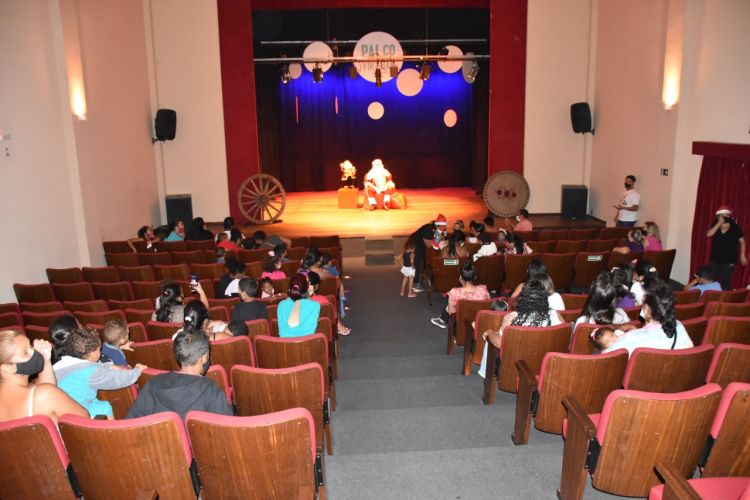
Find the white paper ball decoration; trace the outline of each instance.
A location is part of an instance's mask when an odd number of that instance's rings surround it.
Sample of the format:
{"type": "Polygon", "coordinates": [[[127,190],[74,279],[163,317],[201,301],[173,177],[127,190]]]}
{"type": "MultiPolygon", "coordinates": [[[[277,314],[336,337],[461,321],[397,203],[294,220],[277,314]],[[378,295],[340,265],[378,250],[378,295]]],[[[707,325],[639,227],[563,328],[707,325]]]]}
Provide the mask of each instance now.
{"type": "Polygon", "coordinates": [[[409,68],[400,72],[396,82],[399,92],[405,96],[409,96],[409,97],[417,95],[422,89],[424,82],[419,77],[419,71],[409,68]]]}
{"type": "Polygon", "coordinates": [[[457,122],[458,117],[456,112],[452,109],[448,109],[444,114],[443,120],[445,125],[449,128],[451,128],[455,126],[457,122]]]}
{"type": "Polygon", "coordinates": [[[297,79],[301,77],[302,73],[302,66],[298,63],[291,63],[293,64],[289,64],[289,73],[291,78],[293,79],[297,79]]]}
{"type": "Polygon", "coordinates": [[[384,107],[380,102],[374,101],[368,107],[367,111],[370,118],[374,120],[379,120],[384,114],[384,107]]]}
{"type": "MultiPolygon", "coordinates": [[[[459,60],[451,60],[449,61],[438,61],[438,66],[443,72],[448,73],[454,73],[462,69],[463,61],[459,60]]],[[[458,47],[454,45],[449,45],[445,47],[448,51],[448,56],[462,56],[463,54],[462,50],[458,47]]]]}
{"type": "MultiPolygon", "coordinates": [[[[323,42],[316,41],[308,45],[303,52],[303,60],[314,60],[329,59],[333,57],[332,51],[328,45],[323,42]]],[[[323,72],[328,71],[332,65],[332,63],[320,63],[320,66],[323,72]]],[[[304,64],[306,69],[312,73],[315,63],[311,63],[305,62],[304,64]]]]}

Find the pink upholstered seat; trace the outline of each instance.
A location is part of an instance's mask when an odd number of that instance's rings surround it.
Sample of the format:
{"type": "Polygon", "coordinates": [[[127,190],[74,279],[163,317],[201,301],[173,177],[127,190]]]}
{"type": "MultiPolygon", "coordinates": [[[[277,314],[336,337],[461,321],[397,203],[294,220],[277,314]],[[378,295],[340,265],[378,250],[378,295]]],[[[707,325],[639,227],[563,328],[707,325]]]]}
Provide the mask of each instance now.
{"type": "MultiPolygon", "coordinates": [[[[724,478],[714,478],[692,479],[687,481],[697,492],[701,499],[708,500],[746,500],[750,499],[750,478],[746,477],[728,477],[724,478]]],[[[661,500],[663,495],[664,485],[653,486],[649,494],[648,500],[661,500]]]]}

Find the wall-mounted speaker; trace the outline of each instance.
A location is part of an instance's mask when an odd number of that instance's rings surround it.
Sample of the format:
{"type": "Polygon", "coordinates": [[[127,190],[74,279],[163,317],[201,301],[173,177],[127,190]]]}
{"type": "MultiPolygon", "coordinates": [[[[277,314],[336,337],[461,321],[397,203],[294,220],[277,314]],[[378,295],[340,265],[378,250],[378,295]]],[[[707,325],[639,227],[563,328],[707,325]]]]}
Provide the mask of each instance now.
{"type": "Polygon", "coordinates": [[[586,216],[587,206],[588,190],[585,185],[562,185],[561,206],[561,217],[564,219],[584,219],[586,216]]]}
{"type": "Polygon", "coordinates": [[[584,133],[593,132],[592,124],[591,111],[588,103],[584,102],[572,104],[570,109],[572,126],[574,133],[584,133]]]}
{"type": "Polygon", "coordinates": [[[169,109],[158,109],[155,120],[155,141],[174,140],[176,133],[176,111],[169,109]]]}

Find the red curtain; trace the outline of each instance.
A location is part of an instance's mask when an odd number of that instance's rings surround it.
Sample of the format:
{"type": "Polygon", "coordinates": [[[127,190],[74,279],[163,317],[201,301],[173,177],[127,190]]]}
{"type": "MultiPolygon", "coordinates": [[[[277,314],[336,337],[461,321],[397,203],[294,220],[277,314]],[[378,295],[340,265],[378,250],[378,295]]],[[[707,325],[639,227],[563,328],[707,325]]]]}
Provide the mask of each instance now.
{"type": "MultiPolygon", "coordinates": [[[[710,241],[705,235],[710,227],[716,210],[721,205],[729,205],[733,209],[738,223],[743,230],[746,242],[750,239],[750,169],[750,145],[723,145],[712,143],[694,143],[693,154],[704,154],[698,188],[694,218],[691,251],[691,268],[693,272],[709,261],[710,253],[710,241]]],[[[741,266],[738,259],[737,267],[733,275],[732,288],[745,287],[750,281],[750,266],[741,266]]]]}

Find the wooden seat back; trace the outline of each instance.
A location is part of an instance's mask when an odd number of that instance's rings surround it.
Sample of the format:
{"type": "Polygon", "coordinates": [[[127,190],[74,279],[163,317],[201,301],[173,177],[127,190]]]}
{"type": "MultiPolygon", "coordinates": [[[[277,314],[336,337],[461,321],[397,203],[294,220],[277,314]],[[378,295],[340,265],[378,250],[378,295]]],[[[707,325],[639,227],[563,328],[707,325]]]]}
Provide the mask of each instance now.
{"type": "Polygon", "coordinates": [[[590,240],[594,239],[598,236],[599,230],[596,228],[589,229],[569,229],[568,240],[590,240]]]}
{"type": "Polygon", "coordinates": [[[46,273],[49,283],[54,284],[68,284],[79,283],[85,281],[81,269],[77,267],[71,268],[47,268],[46,273]]]}
{"type": "Polygon", "coordinates": [[[81,282],[79,283],[55,283],[51,285],[58,301],[87,301],[96,300],[91,285],[87,282],[81,282]]]}
{"type": "Polygon", "coordinates": [[[730,290],[721,292],[718,298],[718,302],[722,302],[739,303],[744,302],[748,300],[748,293],[750,293],[747,289],[740,289],[736,290],[730,290]]]}
{"type": "Polygon", "coordinates": [[[571,310],[575,309],[582,310],[583,307],[588,297],[588,294],[582,294],[564,293],[560,295],[565,305],[566,309],[571,310]]]}
{"type": "Polygon", "coordinates": [[[114,283],[120,281],[120,278],[116,267],[112,266],[105,266],[101,267],[82,267],[82,273],[84,280],[90,283],[114,283]]]}
{"type": "Polygon", "coordinates": [[[559,254],[584,252],[587,248],[588,241],[583,239],[579,240],[558,240],[555,247],[554,252],[559,254]]]}
{"type": "Polygon", "coordinates": [[[686,304],[692,304],[697,302],[701,302],[701,294],[700,290],[689,290],[685,291],[677,291],[673,292],[674,296],[674,301],[675,305],[686,304]]]}
{"type": "Polygon", "coordinates": [[[175,334],[183,325],[180,323],[175,323],[152,321],[150,321],[145,324],[149,340],[172,340],[172,338],[175,334]]]}
{"type": "Polygon", "coordinates": [[[127,241],[122,240],[118,241],[104,241],[102,242],[104,253],[123,253],[132,251],[127,241]]]}
{"type": "Polygon", "coordinates": [[[704,446],[706,436],[719,403],[721,392],[717,385],[712,384],[689,391],[672,394],[660,394],[621,390],[613,391],[606,400],[597,428],[596,436],[601,448],[592,481],[594,487],[605,492],[626,496],[646,496],[652,486],[660,483],[653,469],[657,463],[670,460],[685,477],[693,471],[704,446]]]}
{"type": "Polygon", "coordinates": [[[574,279],[571,285],[575,288],[588,290],[591,284],[601,272],[607,269],[610,252],[606,251],[602,252],[580,252],[576,254],[574,279]]]}
{"type": "Polygon", "coordinates": [[[598,350],[591,340],[591,333],[598,328],[602,326],[612,326],[610,325],[601,325],[590,323],[579,323],[575,328],[571,337],[569,352],[572,354],[584,355],[593,354],[598,350]]]}
{"type": "Polygon", "coordinates": [[[63,442],[53,421],[47,416],[33,416],[0,423],[0,489],[3,498],[14,499],[44,500],[52,498],[74,500],[77,496],[71,486],[68,474],[70,461],[63,442]],[[29,476],[31,470],[41,480],[31,480],[29,476]]]}
{"type": "Polygon", "coordinates": [[[142,310],[153,309],[155,304],[154,300],[145,299],[131,300],[118,300],[114,299],[112,300],[108,300],[109,309],[113,310],[117,309],[125,311],[129,309],[142,310]]]}
{"type": "Polygon", "coordinates": [[[153,268],[156,280],[189,281],[190,279],[190,270],[188,264],[182,263],[183,264],[159,265],[154,265],[153,268]]]}
{"type": "Polygon", "coordinates": [[[248,250],[242,249],[239,253],[239,260],[244,263],[259,262],[263,262],[268,254],[269,249],[260,249],[248,250]]]}
{"type": "Polygon", "coordinates": [[[208,280],[220,279],[225,273],[225,268],[224,264],[216,263],[207,263],[203,264],[195,263],[190,263],[190,273],[195,274],[201,279],[210,279],[208,280]]]}
{"type": "Polygon", "coordinates": [[[612,239],[592,239],[587,242],[586,252],[611,252],[617,245],[618,241],[617,237],[612,239]]]}
{"type": "Polygon", "coordinates": [[[306,246],[292,246],[287,249],[286,256],[288,260],[298,263],[304,258],[307,249],[306,246]]]}
{"type": "Polygon", "coordinates": [[[709,344],[718,345],[722,343],[735,343],[750,344],[750,318],[714,316],[709,320],[703,340],[702,344],[709,344]]]}
{"type": "Polygon", "coordinates": [[[138,255],[130,251],[127,252],[105,253],[105,259],[108,266],[138,266],[139,262],[138,255]]]}
{"type": "Polygon", "coordinates": [[[646,250],[643,255],[644,260],[652,263],[657,270],[660,277],[668,282],[669,280],[676,254],[676,249],[668,249],[670,250],[654,251],[646,250]]]}
{"type": "Polygon", "coordinates": [[[109,402],[112,407],[114,418],[119,420],[125,418],[130,408],[135,401],[137,396],[136,386],[134,385],[112,390],[97,390],[97,398],[100,400],[109,402]]]}
{"type": "Polygon", "coordinates": [[[97,312],[75,311],[74,314],[82,325],[91,324],[104,324],[108,321],[113,320],[117,320],[126,321],[126,316],[124,312],[120,310],[113,310],[111,311],[97,312]]]}
{"type": "Polygon", "coordinates": [[[487,256],[483,256],[477,259],[474,263],[477,273],[477,277],[475,281],[476,285],[485,285],[490,291],[494,290],[498,291],[502,289],[502,285],[505,266],[505,257],[501,254],[487,256]]]}
{"type": "Polygon", "coordinates": [[[67,315],[71,314],[66,311],[55,311],[47,313],[36,313],[23,311],[22,316],[24,326],[31,325],[45,327],[49,327],[53,321],[61,316],[67,315]]]}
{"type": "Polygon", "coordinates": [[[201,250],[201,251],[206,250],[214,251],[216,247],[214,240],[210,239],[206,240],[184,240],[186,251],[201,250]]]}
{"type": "Polygon", "coordinates": [[[569,230],[567,229],[547,229],[539,231],[539,241],[564,240],[568,238],[569,230]]]}
{"type": "Polygon", "coordinates": [[[625,238],[631,229],[630,227],[602,227],[599,232],[599,239],[614,239],[625,238]]]}
{"type": "Polygon", "coordinates": [[[568,414],[562,404],[563,397],[573,395],[586,413],[600,413],[609,393],[620,388],[628,361],[628,353],[624,350],[617,350],[611,353],[593,356],[552,352],[545,355],[543,359],[538,384],[539,400],[535,417],[535,427],[543,431],[562,435],[563,421],[568,414]]]}
{"type": "Polygon", "coordinates": [[[14,283],[13,287],[18,303],[27,302],[37,303],[42,302],[52,302],[57,301],[51,285],[46,283],[42,284],[34,284],[30,285],[14,283]]]}
{"type": "Polygon", "coordinates": [[[617,252],[611,252],[608,264],[608,268],[618,267],[623,264],[643,259],[643,252],[632,252],[625,254],[617,252]]]}
{"type": "Polygon", "coordinates": [[[232,338],[210,341],[210,357],[211,363],[222,366],[228,375],[234,365],[255,366],[255,360],[251,340],[245,336],[240,336],[232,338]]]}
{"type": "Polygon", "coordinates": [[[150,321],[153,316],[154,310],[152,309],[126,309],[124,312],[128,322],[137,322],[141,323],[145,325],[150,321]]]}
{"type": "Polygon", "coordinates": [[[164,339],[162,340],[150,340],[146,342],[136,343],[132,343],[132,351],[125,350],[124,353],[129,365],[133,366],[138,363],[140,363],[148,367],[160,370],[171,371],[179,369],[174,358],[171,339],[164,339]]]}
{"type": "Polygon", "coordinates": [[[472,325],[476,318],[479,311],[486,310],[490,310],[492,299],[482,300],[462,300],[458,301],[456,309],[455,334],[455,343],[460,346],[464,346],[469,341],[475,337],[472,325]]]}
{"type": "Polygon", "coordinates": [[[470,259],[454,259],[437,257],[433,259],[431,268],[433,274],[432,287],[432,291],[439,293],[446,293],[455,287],[460,285],[458,281],[462,267],[470,259]]]}
{"type": "Polygon", "coordinates": [[[508,311],[480,310],[476,314],[474,332],[475,347],[472,362],[475,365],[480,365],[485,344],[482,334],[488,330],[495,331],[499,330],[505,315],[508,314],[508,311]]]}
{"type": "Polygon", "coordinates": [[[143,417],[125,420],[94,420],[66,414],[60,418],[59,426],[85,499],[135,499],[140,492],[154,490],[158,492],[160,498],[195,498],[196,494],[191,478],[190,469],[192,455],[183,424],[176,413],[166,412],[143,417]]]}
{"type": "Polygon", "coordinates": [[[51,302],[25,302],[15,305],[18,309],[20,316],[20,311],[29,312],[49,312],[62,311],[65,309],[60,301],[53,301],[51,302]]]}
{"type": "Polygon", "coordinates": [[[736,317],[750,317],[750,302],[735,303],[727,302],[709,302],[705,306],[704,316],[709,319],[715,316],[736,317]]]}
{"type": "Polygon", "coordinates": [[[85,312],[105,312],[109,310],[109,306],[105,300],[99,299],[98,300],[86,301],[64,301],[63,304],[64,309],[70,312],[80,311],[85,312]]]}
{"type": "Polygon", "coordinates": [[[199,250],[191,250],[187,251],[171,251],[172,262],[175,264],[185,264],[189,265],[194,264],[205,264],[205,256],[203,251],[199,250]]]}
{"type": "Polygon", "coordinates": [[[576,258],[576,253],[546,253],[541,256],[541,260],[547,265],[549,275],[556,289],[560,290],[565,290],[569,289],[573,281],[576,258]]]}
{"type": "Polygon", "coordinates": [[[513,290],[519,284],[525,281],[530,260],[534,257],[531,255],[512,255],[505,255],[505,274],[503,284],[503,288],[506,290],[513,290]]]}
{"type": "Polygon", "coordinates": [[[699,317],[687,320],[681,321],[682,324],[695,346],[701,345],[707,326],[708,322],[706,318],[701,316],[699,317]]]}
{"type": "Polygon", "coordinates": [[[337,235],[331,235],[329,236],[310,236],[309,243],[308,247],[313,247],[317,248],[321,250],[325,248],[337,247],[340,248],[341,246],[340,237],[337,235]]]}
{"type": "Polygon", "coordinates": [[[161,241],[156,244],[158,252],[183,252],[187,250],[186,246],[184,241],[161,241]]]}
{"type": "Polygon", "coordinates": [[[706,375],[712,359],[714,348],[710,345],[703,345],[695,348],[672,350],[664,349],[638,348],[633,351],[623,381],[623,388],[631,390],[665,393],[674,393],[686,391],[705,385],[706,375]]]}
{"type": "Polygon", "coordinates": [[[225,395],[229,404],[232,405],[231,389],[228,376],[223,366],[216,364],[211,364],[205,374],[205,378],[213,381],[225,395]]]}
{"type": "Polygon", "coordinates": [[[91,284],[96,298],[104,300],[130,301],[134,300],[134,294],[130,283],[126,281],[120,281],[122,282],[106,283],[102,283],[96,282],[91,284]]]}
{"type": "Polygon", "coordinates": [[[536,241],[540,240],[540,230],[532,230],[530,231],[514,231],[514,234],[518,236],[525,242],[536,241]]]}
{"type": "Polygon", "coordinates": [[[314,418],[316,442],[320,448],[324,441],[324,404],[325,400],[324,381],[324,372],[316,362],[293,367],[276,369],[266,369],[243,366],[237,366],[232,369],[231,376],[238,416],[253,416],[266,414],[293,408],[306,408],[314,418]]]}
{"type": "Polygon", "coordinates": [[[705,304],[698,302],[683,304],[675,304],[674,309],[675,319],[682,321],[697,318],[703,316],[703,312],[705,304]]]}
{"type": "Polygon", "coordinates": [[[518,374],[516,362],[523,359],[534,374],[539,374],[543,357],[549,352],[566,352],[568,347],[571,334],[571,329],[569,323],[555,326],[537,328],[531,327],[509,326],[504,330],[501,343],[500,356],[501,361],[498,385],[501,390],[515,393],[518,374]]]}
{"type": "Polygon", "coordinates": [[[194,411],[187,414],[186,425],[202,484],[204,498],[289,499],[313,499],[316,495],[315,457],[316,453],[315,431],[313,417],[302,407],[260,416],[246,417],[230,417],[194,411]]]}
{"type": "Polygon", "coordinates": [[[19,326],[23,325],[22,317],[20,313],[14,312],[0,314],[0,328],[15,326],[19,326]]]}
{"type": "Polygon", "coordinates": [[[249,332],[248,336],[251,341],[254,341],[255,337],[260,335],[271,336],[271,330],[269,321],[265,319],[259,319],[257,320],[246,321],[245,323],[248,327],[249,332]]]}
{"type": "MultiPolygon", "coordinates": [[[[130,284],[133,290],[134,299],[147,299],[154,300],[161,295],[161,281],[135,281],[130,284]]],[[[189,297],[189,293],[185,295],[189,297]]]]}
{"type": "Polygon", "coordinates": [[[171,254],[167,251],[163,252],[137,252],[138,261],[139,265],[148,265],[152,266],[161,265],[172,265],[171,254]]]}
{"type": "Polygon", "coordinates": [[[556,247],[557,242],[554,240],[546,240],[542,241],[529,241],[525,243],[532,249],[534,253],[543,253],[554,252],[556,247]]]}
{"type": "Polygon", "coordinates": [[[745,477],[750,476],[750,433],[748,429],[750,425],[750,384],[735,382],[726,387],[711,427],[710,433],[714,441],[704,467],[702,477],[745,477]]]}
{"type": "MultiPolygon", "coordinates": [[[[320,284],[316,293],[323,296],[328,295],[334,295],[338,296],[339,288],[339,278],[335,277],[328,277],[326,278],[321,278],[320,284]]],[[[287,289],[279,291],[286,293],[288,290],[288,284],[287,289]]]]}
{"type": "Polygon", "coordinates": [[[139,281],[155,281],[156,279],[152,265],[135,265],[133,266],[121,266],[117,268],[120,278],[124,281],[132,282],[139,281]]]}
{"type": "Polygon", "coordinates": [[[750,383],[750,345],[743,344],[723,343],[716,347],[712,361],[707,373],[706,383],[715,383],[725,388],[732,382],[750,383]]]}

